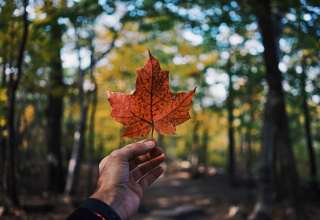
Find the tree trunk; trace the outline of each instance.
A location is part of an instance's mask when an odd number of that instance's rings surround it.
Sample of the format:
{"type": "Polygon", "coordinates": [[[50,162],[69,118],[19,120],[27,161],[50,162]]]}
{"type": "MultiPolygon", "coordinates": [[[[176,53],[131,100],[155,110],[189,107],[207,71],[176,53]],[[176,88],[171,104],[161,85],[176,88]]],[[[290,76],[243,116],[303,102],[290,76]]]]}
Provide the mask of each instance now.
{"type": "MultiPolygon", "coordinates": [[[[0,152],[1,156],[0,161],[0,176],[1,180],[0,181],[0,192],[4,192],[5,190],[5,173],[6,155],[7,155],[6,150],[6,139],[4,135],[5,127],[6,129],[5,124],[4,126],[0,126],[0,152]]],[[[6,84],[6,67],[7,63],[5,51],[4,52],[3,56],[2,70],[1,81],[0,85],[0,89],[4,89],[6,84]]],[[[0,108],[0,112],[5,112],[5,106],[1,105],[0,108]]],[[[1,197],[0,200],[1,202],[1,197]]]]}
{"type": "Polygon", "coordinates": [[[81,66],[82,62],[80,53],[80,49],[78,32],[76,30],[77,38],[77,48],[78,56],[79,70],[78,68],[79,74],[79,83],[78,81],[79,89],[79,93],[80,115],[80,120],[78,128],[74,135],[74,144],[72,154],[69,163],[68,168],[68,172],[65,189],[65,195],[70,195],[77,187],[80,172],[82,157],[85,146],[85,137],[87,117],[88,107],[88,103],[85,96],[85,92],[83,87],[84,81],[84,72],[81,66]]]}
{"type": "MultiPolygon", "coordinates": [[[[110,53],[115,46],[115,42],[118,36],[118,32],[114,35],[111,43],[109,48],[105,51],[97,58],[94,57],[94,50],[91,56],[91,63],[88,69],[82,69],[81,66],[82,60],[80,54],[80,48],[79,41],[80,39],[79,34],[77,29],[76,31],[77,43],[76,47],[78,54],[79,70],[79,101],[81,110],[79,127],[78,128],[74,135],[74,144],[71,157],[69,161],[67,177],[66,182],[65,189],[64,191],[65,195],[70,195],[75,188],[76,188],[76,184],[79,176],[80,170],[80,164],[82,159],[82,155],[85,147],[85,135],[87,118],[88,106],[88,102],[85,96],[85,92],[83,89],[84,75],[87,70],[90,70],[92,74],[96,64],[100,60],[110,53]]],[[[97,86],[95,82],[95,86],[97,86]]],[[[97,89],[97,87],[94,88],[97,89]]]]}
{"type": "Polygon", "coordinates": [[[199,166],[199,137],[198,133],[199,127],[200,126],[199,121],[195,120],[194,122],[194,126],[192,132],[191,149],[191,174],[193,178],[198,178],[199,176],[198,168],[199,166]]]}
{"type": "Polygon", "coordinates": [[[93,180],[93,171],[92,171],[94,159],[93,161],[94,154],[95,142],[95,119],[98,100],[98,93],[97,95],[98,90],[96,80],[94,74],[94,53],[95,51],[91,40],[91,45],[90,49],[91,53],[90,72],[91,83],[92,82],[94,86],[94,90],[92,91],[91,98],[91,112],[89,122],[88,146],[88,161],[89,165],[88,172],[88,186],[87,188],[88,194],[91,194],[93,189],[93,184],[92,186],[93,180]]]}
{"type": "Polygon", "coordinates": [[[208,168],[208,149],[209,135],[209,131],[208,127],[205,127],[204,132],[203,130],[202,143],[202,157],[201,162],[203,163],[204,169],[205,167],[204,173],[207,174],[208,168]]]}
{"type": "Polygon", "coordinates": [[[87,105],[82,104],[81,111],[81,117],[78,129],[77,130],[74,135],[74,144],[70,160],[69,161],[68,169],[68,173],[66,181],[65,191],[65,195],[69,195],[74,192],[74,191],[77,187],[80,171],[80,164],[82,159],[82,155],[84,150],[85,144],[85,135],[87,116],[87,105]]]}
{"type": "Polygon", "coordinates": [[[3,59],[2,66],[2,71],[1,80],[0,87],[5,87],[6,83],[6,73],[7,59],[7,55],[6,46],[4,49],[3,59]]]}
{"type": "Polygon", "coordinates": [[[24,55],[28,37],[29,30],[28,11],[27,13],[28,0],[23,0],[23,31],[19,49],[17,61],[17,74],[15,78],[13,71],[10,73],[7,93],[8,99],[7,104],[8,102],[7,111],[8,111],[7,116],[8,145],[8,157],[7,173],[6,171],[7,176],[6,181],[7,179],[8,194],[13,206],[19,207],[20,205],[17,189],[16,172],[16,152],[17,148],[16,143],[15,115],[16,94],[22,75],[22,67],[24,59],[24,55]]]}
{"type": "Polygon", "coordinates": [[[6,145],[5,138],[2,133],[3,133],[3,129],[4,128],[0,127],[0,156],[1,154],[0,161],[0,172],[1,176],[0,185],[0,192],[4,192],[5,188],[5,172],[6,154],[6,145]]]}
{"type": "Polygon", "coordinates": [[[95,119],[97,104],[97,89],[95,88],[92,95],[92,107],[89,122],[90,122],[89,126],[88,145],[88,160],[89,164],[88,175],[88,191],[89,193],[92,191],[93,187],[92,185],[93,175],[92,169],[94,161],[93,158],[94,158],[95,138],[95,119]]]}
{"type": "Polygon", "coordinates": [[[252,135],[251,128],[247,128],[246,131],[245,137],[246,147],[245,151],[246,151],[246,169],[247,175],[249,180],[252,179],[252,162],[253,158],[252,151],[252,135]]]}
{"type": "Polygon", "coordinates": [[[228,92],[228,96],[226,101],[228,117],[228,170],[229,180],[231,184],[235,183],[235,139],[234,134],[235,136],[234,127],[234,99],[234,92],[232,75],[230,65],[230,61],[228,61],[227,68],[229,81],[228,92]]]}
{"type": "Polygon", "coordinates": [[[65,179],[63,165],[63,160],[61,146],[62,129],[63,107],[63,92],[64,88],[63,75],[63,71],[60,52],[62,44],[62,31],[60,26],[55,20],[51,26],[52,27],[50,34],[53,45],[52,51],[53,55],[50,63],[49,88],[48,100],[46,113],[47,119],[47,131],[48,173],[48,187],[49,191],[57,193],[63,192],[65,179]]]}
{"type": "Polygon", "coordinates": [[[307,76],[305,70],[305,66],[303,63],[303,70],[300,77],[301,91],[302,102],[302,106],[304,121],[304,125],[305,135],[308,153],[309,159],[309,172],[311,185],[316,191],[318,187],[317,172],[317,165],[314,146],[313,143],[310,115],[308,103],[308,99],[306,89],[306,82],[307,76]]]}
{"type": "MultiPolygon", "coordinates": [[[[9,197],[11,201],[13,206],[18,206],[20,205],[18,197],[16,182],[16,165],[15,161],[16,155],[16,132],[14,124],[15,122],[15,107],[16,91],[13,86],[13,83],[10,83],[8,91],[8,113],[7,117],[8,123],[7,121],[8,139],[8,165],[6,166],[7,170],[7,188],[9,197]]],[[[10,80],[11,81],[14,79],[10,80]]]]}
{"type": "Polygon", "coordinates": [[[272,219],[272,196],[274,191],[272,186],[273,184],[273,176],[274,172],[272,168],[273,154],[276,149],[278,153],[279,166],[284,176],[282,176],[282,181],[284,194],[290,206],[296,207],[297,197],[298,178],[295,161],[292,148],[289,137],[289,131],[288,120],[285,105],[285,100],[282,85],[282,76],[278,67],[279,61],[279,49],[278,36],[276,28],[276,23],[272,13],[270,0],[262,0],[256,6],[256,14],[264,47],[264,58],[266,66],[266,78],[268,86],[268,93],[264,113],[264,121],[262,133],[263,134],[262,145],[262,164],[260,172],[260,179],[259,183],[260,187],[260,198],[255,210],[255,219],[272,219]]]}
{"type": "Polygon", "coordinates": [[[246,165],[246,170],[249,183],[253,180],[252,168],[253,162],[253,157],[252,142],[253,144],[252,136],[252,132],[256,118],[255,120],[255,112],[253,94],[254,96],[254,84],[252,84],[256,82],[249,82],[247,88],[247,103],[249,107],[248,114],[248,121],[246,121],[247,124],[245,133],[246,151],[245,161],[246,165]]]}

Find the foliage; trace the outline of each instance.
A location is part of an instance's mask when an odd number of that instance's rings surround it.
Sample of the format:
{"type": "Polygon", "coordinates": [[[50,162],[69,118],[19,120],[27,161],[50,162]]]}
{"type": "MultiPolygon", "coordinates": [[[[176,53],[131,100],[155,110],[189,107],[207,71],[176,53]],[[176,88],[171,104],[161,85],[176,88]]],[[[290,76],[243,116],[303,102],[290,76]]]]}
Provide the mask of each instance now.
{"type": "MultiPolygon", "coordinates": [[[[30,0],[28,8],[29,14],[29,35],[23,67],[23,74],[17,93],[15,126],[18,133],[16,138],[18,158],[25,158],[18,163],[19,179],[26,178],[25,168],[28,161],[39,161],[46,163],[53,161],[48,149],[48,104],[51,98],[61,98],[63,113],[61,117],[61,155],[64,173],[75,144],[79,123],[83,119],[82,110],[86,107],[87,117],[85,121],[84,138],[85,146],[82,160],[91,164],[111,151],[133,140],[120,137],[123,130],[121,125],[111,118],[112,110],[106,99],[106,91],[118,91],[127,93],[134,90],[136,68],[143,65],[147,50],[150,49],[159,60],[163,69],[170,70],[169,80],[170,88],[175,92],[197,88],[197,92],[194,96],[190,120],[178,127],[175,136],[155,136],[161,141],[170,161],[187,160],[195,166],[220,166],[224,168],[228,165],[228,138],[230,123],[234,130],[234,138],[237,173],[256,176],[260,161],[263,110],[268,89],[265,79],[266,71],[263,54],[265,50],[254,9],[257,5],[255,1],[208,1],[200,0],[177,1],[163,0],[151,1],[147,0],[139,1],[124,0],[114,1],[83,0],[73,1],[30,0]],[[58,73],[61,77],[60,84],[55,77],[58,73]],[[229,119],[230,113],[234,116],[231,124],[229,119]]],[[[319,158],[320,136],[320,97],[319,44],[320,34],[318,26],[320,17],[317,1],[281,1],[271,0],[271,8],[279,28],[277,32],[279,43],[279,68],[282,75],[291,136],[299,173],[303,181],[311,180],[308,171],[310,163],[306,136],[304,107],[307,106],[310,117],[311,138],[317,158],[319,158]]],[[[22,34],[22,1],[0,1],[0,141],[1,153],[7,151],[8,96],[9,74],[15,76],[18,48],[22,34]]],[[[0,173],[5,166],[0,162],[0,173]]]]}

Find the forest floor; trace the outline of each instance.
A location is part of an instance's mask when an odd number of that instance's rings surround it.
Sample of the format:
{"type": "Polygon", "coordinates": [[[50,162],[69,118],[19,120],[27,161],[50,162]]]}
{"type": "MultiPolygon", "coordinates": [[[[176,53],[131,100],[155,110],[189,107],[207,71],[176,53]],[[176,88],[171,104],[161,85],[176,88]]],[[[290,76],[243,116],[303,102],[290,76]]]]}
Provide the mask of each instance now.
{"type": "MultiPolygon", "coordinates": [[[[226,175],[215,170],[210,176],[201,176],[197,178],[191,178],[189,172],[183,171],[177,171],[164,176],[151,187],[147,190],[138,214],[131,220],[163,220],[167,219],[200,220],[242,220],[247,219],[253,207],[254,202],[256,199],[256,186],[240,183],[231,186],[226,175]]],[[[22,199],[27,211],[22,212],[19,217],[0,216],[0,219],[31,219],[29,220],[46,219],[51,220],[65,219],[67,215],[71,213],[75,205],[66,205],[61,198],[51,198],[51,202],[37,197],[24,196],[22,199]]],[[[317,207],[313,201],[308,207],[308,215],[310,220],[320,220],[320,215],[319,203],[317,207]]],[[[285,219],[290,220],[285,214],[287,211],[282,208],[278,204],[275,214],[277,220],[285,219]]]]}
{"type": "Polygon", "coordinates": [[[196,220],[201,219],[212,219],[216,220],[229,219],[244,219],[248,212],[246,211],[252,206],[250,201],[254,201],[255,189],[254,187],[249,188],[245,186],[237,185],[230,185],[227,176],[222,174],[217,173],[211,176],[206,176],[195,178],[191,178],[189,172],[177,172],[162,179],[146,193],[141,212],[134,219],[156,220],[173,219],[192,219],[196,220]]]}

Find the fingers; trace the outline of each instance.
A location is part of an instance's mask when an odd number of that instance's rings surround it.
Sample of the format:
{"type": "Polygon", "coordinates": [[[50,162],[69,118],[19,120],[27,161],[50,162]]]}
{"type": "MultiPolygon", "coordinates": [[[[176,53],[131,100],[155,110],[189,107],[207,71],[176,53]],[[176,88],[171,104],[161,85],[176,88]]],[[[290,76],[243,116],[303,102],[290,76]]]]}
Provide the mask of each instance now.
{"type": "Polygon", "coordinates": [[[143,163],[159,156],[164,153],[160,147],[154,147],[151,151],[143,155],[139,156],[135,158],[130,161],[130,170],[133,170],[135,168],[139,165],[143,163]]]}
{"type": "Polygon", "coordinates": [[[160,155],[162,151],[159,147],[155,147],[155,141],[153,140],[143,140],[143,141],[135,143],[130,144],[120,149],[114,151],[108,156],[104,158],[100,162],[99,167],[99,171],[100,173],[105,164],[110,157],[111,156],[125,161],[129,161],[129,166],[130,170],[134,169],[136,167],[140,164],[153,158],[160,155]]]}
{"type": "Polygon", "coordinates": [[[134,181],[137,181],[145,175],[150,171],[161,164],[164,160],[165,158],[164,154],[159,155],[159,156],[152,159],[148,161],[143,163],[131,171],[130,174],[133,178],[134,181]]]}
{"type": "Polygon", "coordinates": [[[148,173],[142,178],[138,181],[138,184],[140,184],[143,190],[144,190],[159,178],[163,172],[164,171],[162,167],[159,166],[155,168],[148,173]]]}
{"type": "Polygon", "coordinates": [[[118,150],[116,154],[125,160],[131,160],[139,156],[147,153],[152,150],[155,146],[155,141],[153,140],[144,140],[146,141],[130,144],[121,149],[118,150]]]}

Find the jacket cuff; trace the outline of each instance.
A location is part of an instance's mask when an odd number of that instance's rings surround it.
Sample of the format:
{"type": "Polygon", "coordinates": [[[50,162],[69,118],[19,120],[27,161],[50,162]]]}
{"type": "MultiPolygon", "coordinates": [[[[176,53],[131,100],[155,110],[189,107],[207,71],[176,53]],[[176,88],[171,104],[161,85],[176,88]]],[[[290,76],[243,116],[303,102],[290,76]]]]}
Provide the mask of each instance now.
{"type": "Polygon", "coordinates": [[[97,199],[91,198],[89,198],[85,200],[81,206],[83,208],[89,209],[92,212],[102,216],[103,217],[108,220],[121,220],[120,216],[108,205],[105,203],[97,199]]]}

